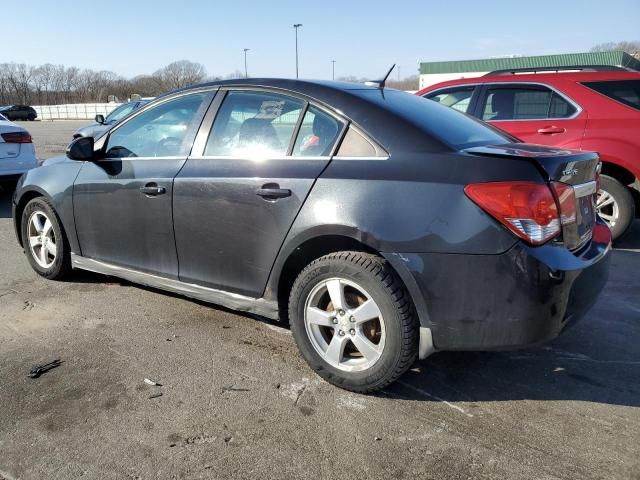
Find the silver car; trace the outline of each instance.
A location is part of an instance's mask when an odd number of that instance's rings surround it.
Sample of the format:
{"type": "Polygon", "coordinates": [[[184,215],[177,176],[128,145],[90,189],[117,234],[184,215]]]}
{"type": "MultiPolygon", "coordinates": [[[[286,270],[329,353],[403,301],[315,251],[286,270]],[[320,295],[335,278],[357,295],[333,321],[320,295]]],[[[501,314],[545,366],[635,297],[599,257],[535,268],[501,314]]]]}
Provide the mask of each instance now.
{"type": "Polygon", "coordinates": [[[18,177],[27,171],[37,166],[37,161],[34,147],[31,136],[27,130],[10,121],[0,113],[0,181],[11,180],[18,177]]]}
{"type": "Polygon", "coordinates": [[[96,123],[88,125],[79,129],[73,134],[73,138],[88,137],[97,138],[129,114],[149,102],[149,100],[142,100],[142,99],[123,104],[118,107],[108,114],[106,118],[101,114],[95,116],[96,123]]]}

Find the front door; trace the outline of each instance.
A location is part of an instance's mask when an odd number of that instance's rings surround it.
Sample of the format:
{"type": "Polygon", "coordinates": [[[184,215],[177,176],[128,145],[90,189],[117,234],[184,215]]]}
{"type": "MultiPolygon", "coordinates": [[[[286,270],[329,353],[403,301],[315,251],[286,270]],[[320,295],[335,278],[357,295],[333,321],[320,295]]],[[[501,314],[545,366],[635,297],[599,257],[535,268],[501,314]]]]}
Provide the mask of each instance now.
{"type": "Polygon", "coordinates": [[[173,223],[172,206],[173,180],[184,164],[191,148],[198,127],[212,96],[210,91],[178,96],[146,109],[114,128],[100,146],[105,158],[84,164],[74,184],[73,200],[77,234],[82,256],[150,273],[177,278],[178,270],[173,223]]]}
{"type": "Polygon", "coordinates": [[[328,163],[344,126],[342,121],[299,98],[270,92],[269,91],[228,91],[216,114],[212,129],[199,133],[194,152],[174,181],[174,218],[181,280],[254,297],[261,297],[274,261],[288,231],[314,182],[328,163]]]}
{"type": "Polygon", "coordinates": [[[579,149],[586,124],[586,114],[580,112],[577,106],[553,90],[543,85],[519,83],[501,85],[492,84],[486,86],[478,106],[479,117],[493,125],[528,143],[579,149]]]}

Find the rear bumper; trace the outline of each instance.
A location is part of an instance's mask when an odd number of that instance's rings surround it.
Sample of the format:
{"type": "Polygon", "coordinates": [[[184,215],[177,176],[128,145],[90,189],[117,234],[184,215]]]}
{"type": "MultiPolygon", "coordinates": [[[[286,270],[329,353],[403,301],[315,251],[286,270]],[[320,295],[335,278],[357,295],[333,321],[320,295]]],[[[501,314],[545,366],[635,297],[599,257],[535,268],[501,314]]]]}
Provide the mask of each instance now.
{"type": "Polygon", "coordinates": [[[423,326],[431,329],[434,347],[438,350],[487,350],[520,348],[553,338],[584,315],[593,305],[607,281],[610,261],[611,235],[605,224],[599,223],[589,244],[575,254],[560,246],[546,245],[539,247],[530,247],[520,242],[503,254],[490,255],[434,254],[428,253],[387,255],[397,269],[399,261],[408,269],[414,285],[410,290],[414,299],[417,293],[422,297],[416,302],[423,326]]]}

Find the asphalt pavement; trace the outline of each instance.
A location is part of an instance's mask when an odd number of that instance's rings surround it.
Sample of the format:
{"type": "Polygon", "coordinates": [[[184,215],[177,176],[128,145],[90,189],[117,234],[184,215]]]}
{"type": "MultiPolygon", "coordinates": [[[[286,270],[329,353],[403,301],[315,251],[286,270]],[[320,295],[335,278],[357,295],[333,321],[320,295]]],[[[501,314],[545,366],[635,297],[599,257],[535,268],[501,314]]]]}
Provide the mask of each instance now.
{"type": "MultiPolygon", "coordinates": [[[[414,366],[398,383],[376,395],[359,395],[342,391],[320,380],[299,356],[289,331],[278,324],[103,276],[78,272],[67,282],[46,281],[33,273],[15,239],[10,214],[10,192],[0,192],[0,479],[46,479],[353,478],[640,479],[640,221],[614,252],[609,283],[590,314],[563,336],[543,346],[515,352],[471,353],[438,353],[414,366]],[[27,376],[32,366],[58,359],[63,363],[35,380],[27,376]],[[145,378],[162,385],[149,385],[145,378]]],[[[61,152],[80,122],[31,122],[26,125],[34,137],[40,158],[61,152]]]]}

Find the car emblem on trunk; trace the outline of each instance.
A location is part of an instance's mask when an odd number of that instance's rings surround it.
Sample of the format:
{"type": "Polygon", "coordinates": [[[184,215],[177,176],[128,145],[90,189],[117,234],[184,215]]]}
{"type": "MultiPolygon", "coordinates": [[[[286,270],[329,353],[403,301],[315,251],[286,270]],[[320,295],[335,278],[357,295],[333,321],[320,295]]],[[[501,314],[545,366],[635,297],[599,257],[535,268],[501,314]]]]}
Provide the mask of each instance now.
{"type": "Polygon", "coordinates": [[[568,168],[562,171],[562,173],[563,176],[570,176],[574,175],[578,173],[578,170],[574,168],[568,168]]]}

